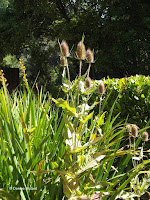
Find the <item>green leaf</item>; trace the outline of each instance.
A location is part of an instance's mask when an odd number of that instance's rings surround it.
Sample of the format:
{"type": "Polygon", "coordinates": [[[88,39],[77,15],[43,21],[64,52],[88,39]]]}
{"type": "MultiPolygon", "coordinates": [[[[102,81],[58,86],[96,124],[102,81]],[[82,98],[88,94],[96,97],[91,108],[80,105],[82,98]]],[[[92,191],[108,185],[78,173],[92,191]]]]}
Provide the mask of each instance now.
{"type": "Polygon", "coordinates": [[[78,153],[83,150],[90,146],[90,145],[94,144],[99,141],[102,137],[96,137],[95,139],[88,142],[82,146],[81,147],[77,147],[70,151],[70,153],[78,153]]]}
{"type": "Polygon", "coordinates": [[[65,114],[75,117],[77,117],[76,110],[75,108],[69,106],[66,100],[64,100],[61,98],[60,98],[56,100],[53,98],[52,99],[56,104],[57,106],[62,108],[65,113],[65,114]]]}
{"type": "Polygon", "coordinates": [[[98,168],[98,164],[104,157],[105,159],[105,155],[100,155],[98,156],[94,159],[89,162],[82,168],[76,172],[76,176],[80,175],[80,174],[89,169],[97,166],[98,168]]]}
{"type": "Polygon", "coordinates": [[[139,99],[140,98],[135,95],[134,97],[138,102],[139,99]]]}
{"type": "Polygon", "coordinates": [[[84,124],[93,116],[94,112],[94,111],[87,116],[86,117],[85,119],[80,122],[83,124],[84,124]]]}
{"type": "Polygon", "coordinates": [[[4,196],[2,197],[7,197],[8,199],[9,200],[17,200],[13,195],[3,190],[0,190],[0,194],[4,196]]]}
{"type": "Polygon", "coordinates": [[[142,173],[150,173],[150,171],[140,171],[139,173],[141,174],[142,173]]]}
{"type": "Polygon", "coordinates": [[[68,127],[71,132],[72,133],[76,132],[75,131],[72,124],[69,120],[67,116],[63,113],[63,117],[65,124],[65,126],[69,126],[68,127]]]}
{"type": "Polygon", "coordinates": [[[143,94],[141,94],[141,98],[145,98],[145,95],[143,94]]]}
{"type": "Polygon", "coordinates": [[[52,170],[39,170],[35,171],[31,171],[29,172],[34,173],[38,176],[42,176],[40,175],[44,174],[54,171],[52,170]]]}
{"type": "Polygon", "coordinates": [[[97,121],[97,125],[100,126],[102,126],[104,123],[105,112],[106,113],[105,111],[102,115],[101,113],[101,115],[97,121]]]}
{"type": "Polygon", "coordinates": [[[64,180],[63,183],[63,191],[67,198],[71,198],[70,197],[72,193],[72,190],[70,188],[67,180],[64,180]]]}
{"type": "Polygon", "coordinates": [[[97,132],[98,127],[96,127],[92,135],[91,136],[90,141],[95,139],[97,132]]]}
{"type": "Polygon", "coordinates": [[[74,179],[75,177],[74,173],[67,171],[59,169],[55,169],[52,171],[55,171],[61,175],[66,175],[74,179]]]}

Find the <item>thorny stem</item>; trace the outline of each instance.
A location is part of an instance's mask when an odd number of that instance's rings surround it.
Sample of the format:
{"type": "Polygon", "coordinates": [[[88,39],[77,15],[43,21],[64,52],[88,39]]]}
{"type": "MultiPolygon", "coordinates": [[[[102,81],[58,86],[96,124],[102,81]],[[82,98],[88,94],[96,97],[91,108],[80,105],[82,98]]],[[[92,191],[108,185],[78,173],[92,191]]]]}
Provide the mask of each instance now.
{"type": "MultiPolygon", "coordinates": [[[[136,160],[133,160],[133,165],[135,169],[136,167],[136,160]]],[[[135,156],[135,136],[134,138],[134,158],[135,156]]]]}
{"type": "Polygon", "coordinates": [[[70,74],[69,72],[68,61],[66,66],[68,75],[69,85],[70,94],[73,105],[74,108],[74,103],[72,94],[71,87],[70,74]]]}
{"type": "Polygon", "coordinates": [[[90,70],[91,66],[91,63],[89,63],[88,72],[87,77],[89,77],[90,70]]]}
{"type": "MultiPolygon", "coordinates": [[[[78,89],[77,104],[77,115],[79,112],[79,107],[78,109],[79,103],[79,81],[78,84],[78,89]]],[[[73,164],[74,162],[73,169],[73,173],[75,173],[75,169],[76,157],[76,153],[74,153],[73,156],[73,164]]],[[[81,76],[82,63],[82,60],[80,60],[79,69],[79,80],[81,76]]],[[[76,148],[76,147],[77,139],[76,141],[77,137],[76,139],[76,134],[74,136],[74,148],[76,148]]],[[[76,118],[75,127],[75,133],[76,133],[77,127],[77,120],[76,118]]],[[[74,187],[74,181],[76,180],[72,180],[72,191],[74,187]]]]}
{"type": "Polygon", "coordinates": [[[129,132],[129,139],[130,149],[131,151],[131,137],[129,132]]]}
{"type": "MultiPolygon", "coordinates": [[[[78,83],[78,92],[77,105],[77,114],[79,112],[78,108],[79,104],[79,81],[78,83]]],[[[82,60],[80,60],[79,69],[79,80],[81,76],[82,63],[82,60]]]]}
{"type": "Polygon", "coordinates": [[[88,102],[89,98],[89,89],[91,88],[88,88],[88,95],[86,99],[85,104],[83,111],[85,112],[86,106],[88,102]]]}
{"type": "Polygon", "coordinates": [[[102,95],[100,95],[100,99],[99,108],[99,118],[100,116],[101,107],[102,101],[102,95]]]}
{"type": "Polygon", "coordinates": [[[89,98],[89,89],[91,88],[88,88],[88,91],[87,102],[89,98]]]}

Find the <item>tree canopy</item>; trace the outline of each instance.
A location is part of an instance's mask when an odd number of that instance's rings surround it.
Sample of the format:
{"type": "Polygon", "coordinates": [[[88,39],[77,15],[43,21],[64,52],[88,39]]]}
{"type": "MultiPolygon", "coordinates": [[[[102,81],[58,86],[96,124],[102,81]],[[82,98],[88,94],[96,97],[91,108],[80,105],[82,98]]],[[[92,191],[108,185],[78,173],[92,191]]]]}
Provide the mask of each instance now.
{"type": "MultiPolygon", "coordinates": [[[[0,55],[1,61],[6,54],[14,54],[18,56],[23,52],[27,52],[30,53],[30,61],[32,60],[33,67],[41,68],[44,74],[48,70],[49,60],[52,59],[52,46],[49,45],[51,41],[55,41],[64,39],[68,41],[69,46],[75,50],[77,44],[81,39],[83,32],[85,35],[85,46],[94,49],[96,60],[91,72],[91,78],[99,79],[108,75],[111,77],[119,77],[137,74],[149,74],[150,58],[150,8],[150,1],[146,0],[103,0],[99,1],[95,0],[55,0],[49,1],[35,0],[13,0],[9,2],[8,6],[0,6],[0,29],[1,33],[0,38],[0,55]]],[[[34,74],[32,66],[30,68],[32,72],[31,74],[34,74]]],[[[56,61],[56,56],[54,59],[54,64],[56,61]]]]}

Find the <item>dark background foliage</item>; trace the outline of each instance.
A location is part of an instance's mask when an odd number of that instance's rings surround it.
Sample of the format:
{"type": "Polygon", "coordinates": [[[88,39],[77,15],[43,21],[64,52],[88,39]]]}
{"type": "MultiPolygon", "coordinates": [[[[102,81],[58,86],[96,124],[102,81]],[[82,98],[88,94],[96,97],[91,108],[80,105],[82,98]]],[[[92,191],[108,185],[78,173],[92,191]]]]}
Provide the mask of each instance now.
{"type": "MultiPolygon", "coordinates": [[[[52,92],[56,90],[56,86],[61,83],[61,74],[62,70],[59,66],[59,50],[58,39],[60,40],[65,39],[68,43],[71,50],[72,48],[72,56],[75,56],[76,44],[80,41],[84,32],[85,35],[85,46],[94,49],[95,57],[95,63],[92,67],[90,76],[94,79],[100,79],[109,75],[111,77],[121,77],[139,74],[148,75],[149,73],[150,57],[149,59],[150,51],[150,1],[146,0],[105,0],[101,1],[93,0],[77,1],[65,0],[45,1],[39,0],[35,1],[31,0],[12,0],[8,2],[4,0],[0,0],[0,5],[0,58],[1,66],[6,64],[3,61],[4,57],[8,54],[16,55],[17,58],[22,57],[27,68],[28,74],[28,78],[32,85],[39,72],[38,81],[39,86],[45,84],[46,89],[52,92]]],[[[71,73],[72,77],[75,77],[78,71],[77,66],[77,61],[71,57],[71,73]]]]}

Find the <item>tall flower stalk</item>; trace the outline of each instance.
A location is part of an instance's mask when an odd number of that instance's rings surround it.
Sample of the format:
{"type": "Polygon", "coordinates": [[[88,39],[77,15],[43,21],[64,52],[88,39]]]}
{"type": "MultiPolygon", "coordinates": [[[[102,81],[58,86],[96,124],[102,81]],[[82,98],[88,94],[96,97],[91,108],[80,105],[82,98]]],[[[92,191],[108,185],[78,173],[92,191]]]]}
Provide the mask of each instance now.
{"type": "Polygon", "coordinates": [[[91,65],[91,63],[94,63],[94,55],[93,51],[92,51],[88,48],[86,53],[86,57],[87,61],[89,64],[87,77],[89,77],[91,65]]]}
{"type": "MultiPolygon", "coordinates": [[[[131,134],[134,140],[134,158],[135,156],[135,147],[136,139],[138,136],[138,127],[136,125],[132,125],[131,132],[131,134]]],[[[136,167],[137,163],[136,165],[136,160],[133,159],[133,165],[135,169],[136,167]]]]}
{"type": "Polygon", "coordinates": [[[69,54],[69,49],[68,45],[65,40],[63,40],[60,45],[61,55],[62,53],[61,59],[60,57],[60,62],[62,66],[67,68],[67,72],[69,85],[69,90],[73,106],[74,106],[74,102],[72,93],[71,88],[71,82],[69,69],[67,57],[69,57],[70,53],[69,54]]]}
{"type": "MultiPolygon", "coordinates": [[[[86,51],[84,43],[83,42],[84,38],[83,36],[82,41],[79,42],[77,46],[77,51],[76,55],[77,53],[77,58],[79,61],[79,80],[80,80],[81,76],[82,66],[82,60],[84,60],[86,56],[86,51]]],[[[78,110],[79,102],[79,89],[80,81],[79,81],[78,86],[78,91],[77,104],[77,108],[78,110]]]]}
{"type": "Polygon", "coordinates": [[[102,97],[105,92],[105,85],[103,83],[102,81],[99,85],[99,89],[98,87],[100,96],[99,110],[99,116],[100,118],[100,114],[102,101],[103,100],[102,97]]]}

